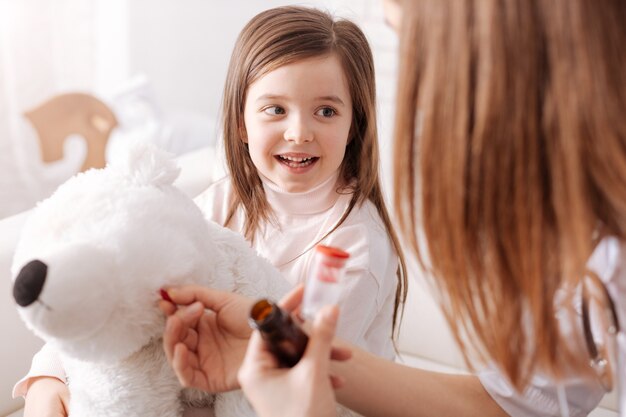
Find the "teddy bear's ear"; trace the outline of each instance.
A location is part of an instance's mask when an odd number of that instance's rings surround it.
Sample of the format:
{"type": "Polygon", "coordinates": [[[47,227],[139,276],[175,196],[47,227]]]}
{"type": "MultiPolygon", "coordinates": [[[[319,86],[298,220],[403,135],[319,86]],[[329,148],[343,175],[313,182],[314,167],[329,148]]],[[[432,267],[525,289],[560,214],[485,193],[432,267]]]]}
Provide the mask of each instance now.
{"type": "Polygon", "coordinates": [[[174,159],[174,155],[158,148],[154,145],[149,143],[134,143],[119,151],[118,156],[110,163],[110,168],[127,178],[131,182],[138,185],[154,185],[158,186],[171,185],[178,176],[180,172],[180,168],[174,159]]]}

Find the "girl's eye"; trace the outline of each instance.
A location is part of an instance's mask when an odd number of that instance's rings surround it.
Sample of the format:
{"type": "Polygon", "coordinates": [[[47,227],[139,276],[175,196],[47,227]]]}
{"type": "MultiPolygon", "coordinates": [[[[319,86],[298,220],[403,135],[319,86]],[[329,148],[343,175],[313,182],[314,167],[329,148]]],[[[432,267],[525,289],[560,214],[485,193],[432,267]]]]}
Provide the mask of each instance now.
{"type": "Polygon", "coordinates": [[[316,114],[326,118],[329,118],[335,115],[336,115],[336,111],[333,108],[329,107],[325,107],[320,109],[316,112],[316,114]]]}
{"type": "Polygon", "coordinates": [[[285,109],[281,107],[277,106],[271,106],[264,109],[264,113],[271,115],[281,115],[285,114],[285,109]]]}

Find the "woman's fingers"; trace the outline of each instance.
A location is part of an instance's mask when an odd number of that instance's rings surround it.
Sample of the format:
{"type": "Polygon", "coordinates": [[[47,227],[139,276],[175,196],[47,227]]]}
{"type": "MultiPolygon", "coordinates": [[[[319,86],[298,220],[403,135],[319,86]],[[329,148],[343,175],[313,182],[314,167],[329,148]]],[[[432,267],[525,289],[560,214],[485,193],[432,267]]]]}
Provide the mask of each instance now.
{"type": "Polygon", "coordinates": [[[352,352],[349,348],[345,347],[332,346],[330,356],[332,360],[339,361],[344,361],[350,359],[352,356],[352,352]]]}
{"type": "Polygon", "coordinates": [[[278,366],[276,358],[269,351],[263,339],[258,331],[254,331],[250,338],[244,360],[237,374],[237,378],[241,387],[254,385],[259,380],[266,377],[268,373],[279,372],[284,372],[278,366]]]}
{"type": "Polygon", "coordinates": [[[330,375],[331,387],[332,385],[333,389],[337,389],[341,388],[345,385],[346,381],[344,377],[336,375],[330,375]]]}
{"type": "Polygon", "coordinates": [[[278,303],[279,307],[289,312],[293,312],[297,308],[299,307],[302,301],[304,290],[303,284],[300,284],[293,289],[282,298],[278,303]]]}
{"type": "Polygon", "coordinates": [[[248,351],[247,356],[250,361],[260,368],[267,369],[272,369],[277,367],[278,365],[277,361],[273,354],[268,350],[265,342],[258,331],[255,331],[251,336],[248,346],[248,351]]]}
{"type": "Polygon", "coordinates": [[[318,367],[322,367],[322,371],[327,373],[328,371],[331,354],[332,344],[335,332],[339,311],[337,306],[326,306],[316,315],[311,335],[305,353],[305,357],[309,357],[316,363],[318,367]]]}

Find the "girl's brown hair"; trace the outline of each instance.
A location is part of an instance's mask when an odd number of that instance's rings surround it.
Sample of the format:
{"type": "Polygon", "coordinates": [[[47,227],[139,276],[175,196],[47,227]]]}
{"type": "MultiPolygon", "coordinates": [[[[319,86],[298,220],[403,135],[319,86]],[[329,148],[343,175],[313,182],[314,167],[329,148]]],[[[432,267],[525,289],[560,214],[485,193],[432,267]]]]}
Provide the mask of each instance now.
{"type": "MultiPolygon", "coordinates": [[[[557,375],[574,353],[560,334],[555,311],[557,290],[575,287],[580,282],[598,229],[623,239],[626,235],[626,24],[626,4],[621,0],[607,0],[599,4],[585,0],[470,0],[464,1],[406,0],[403,11],[395,150],[395,203],[401,226],[419,257],[439,284],[442,306],[456,338],[467,356],[468,347],[482,359],[493,359],[519,388],[537,366],[557,375]]],[[[584,371],[588,359],[579,357],[574,366],[584,371]]]]}
{"type": "Polygon", "coordinates": [[[340,178],[343,185],[354,184],[353,195],[347,211],[342,217],[339,224],[345,220],[354,207],[369,199],[376,207],[399,259],[398,278],[393,322],[395,330],[399,317],[399,307],[404,303],[406,296],[406,268],[402,252],[382,195],[379,177],[379,155],[377,139],[375,82],[373,59],[369,45],[362,31],[353,23],[347,20],[334,20],[329,14],[316,9],[300,7],[279,7],[262,12],[256,16],[244,27],[237,40],[231,59],[224,92],[223,107],[223,124],[226,161],[232,180],[234,195],[226,221],[227,225],[238,208],[243,208],[245,215],[244,235],[251,240],[262,221],[271,221],[271,209],[268,205],[260,179],[242,137],[244,126],[243,114],[248,87],[265,74],[282,66],[309,58],[336,54],[341,61],[347,80],[353,106],[353,115],[349,140],[341,167],[340,178]]]}

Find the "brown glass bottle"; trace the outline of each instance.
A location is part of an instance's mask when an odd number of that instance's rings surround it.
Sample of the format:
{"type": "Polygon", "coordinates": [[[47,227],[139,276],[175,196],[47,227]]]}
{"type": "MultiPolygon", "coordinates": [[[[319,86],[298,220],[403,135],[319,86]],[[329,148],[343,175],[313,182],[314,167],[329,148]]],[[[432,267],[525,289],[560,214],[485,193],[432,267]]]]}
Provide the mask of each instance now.
{"type": "Polygon", "coordinates": [[[277,359],[281,367],[293,367],[301,358],[304,353],[308,341],[308,337],[292,319],[290,315],[281,309],[274,303],[266,299],[261,299],[254,304],[250,312],[250,326],[259,330],[269,349],[277,359]]]}

